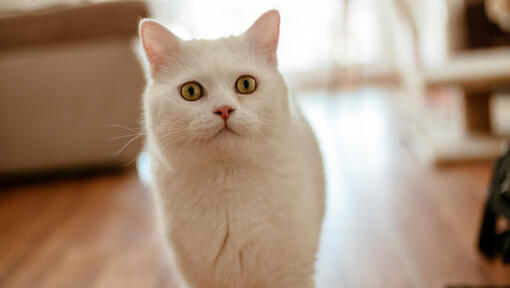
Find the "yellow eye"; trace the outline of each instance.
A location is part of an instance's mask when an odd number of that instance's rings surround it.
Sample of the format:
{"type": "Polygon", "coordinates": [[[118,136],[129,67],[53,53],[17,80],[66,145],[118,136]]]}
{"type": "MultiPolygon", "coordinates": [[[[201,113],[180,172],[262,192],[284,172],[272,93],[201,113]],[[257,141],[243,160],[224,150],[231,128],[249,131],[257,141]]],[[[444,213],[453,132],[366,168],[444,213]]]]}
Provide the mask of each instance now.
{"type": "Polygon", "coordinates": [[[182,97],[186,100],[191,101],[195,101],[199,99],[203,96],[203,91],[201,85],[197,82],[189,82],[182,85],[181,90],[180,92],[182,97]]]}
{"type": "Polygon", "coordinates": [[[242,76],[236,80],[236,89],[239,93],[243,94],[247,94],[251,93],[256,90],[257,84],[255,79],[251,76],[242,76]]]}

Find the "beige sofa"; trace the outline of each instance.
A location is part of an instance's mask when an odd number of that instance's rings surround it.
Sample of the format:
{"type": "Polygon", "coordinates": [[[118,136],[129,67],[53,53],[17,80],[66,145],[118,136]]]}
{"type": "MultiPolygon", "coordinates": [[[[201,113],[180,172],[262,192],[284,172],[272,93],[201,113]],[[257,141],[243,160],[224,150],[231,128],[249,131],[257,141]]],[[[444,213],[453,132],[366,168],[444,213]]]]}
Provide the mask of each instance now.
{"type": "Polygon", "coordinates": [[[48,171],[64,171],[97,167],[124,165],[135,159],[142,145],[141,139],[137,139],[117,153],[132,137],[111,138],[131,134],[130,129],[139,130],[141,96],[145,83],[144,73],[132,48],[136,40],[138,19],[148,14],[144,2],[113,2],[108,3],[60,7],[14,14],[0,15],[0,176],[48,171]]]}

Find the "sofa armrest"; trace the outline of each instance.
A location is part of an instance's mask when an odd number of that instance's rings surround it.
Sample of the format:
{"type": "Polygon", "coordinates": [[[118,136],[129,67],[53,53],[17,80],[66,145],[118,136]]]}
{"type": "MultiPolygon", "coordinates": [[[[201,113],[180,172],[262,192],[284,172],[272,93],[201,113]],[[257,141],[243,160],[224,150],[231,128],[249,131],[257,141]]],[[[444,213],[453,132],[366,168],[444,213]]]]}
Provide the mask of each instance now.
{"type": "Polygon", "coordinates": [[[111,2],[58,7],[28,12],[9,14],[0,16],[0,49],[9,49],[62,42],[79,41],[93,39],[115,37],[131,37],[137,34],[138,22],[140,18],[147,17],[148,11],[145,1],[129,1],[127,2],[111,2]]]}

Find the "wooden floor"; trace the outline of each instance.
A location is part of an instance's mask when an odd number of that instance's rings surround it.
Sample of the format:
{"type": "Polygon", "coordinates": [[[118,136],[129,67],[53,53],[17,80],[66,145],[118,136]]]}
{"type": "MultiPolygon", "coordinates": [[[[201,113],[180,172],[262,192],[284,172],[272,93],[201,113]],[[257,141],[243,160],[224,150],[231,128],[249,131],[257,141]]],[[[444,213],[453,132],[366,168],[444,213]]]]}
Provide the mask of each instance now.
{"type": "MultiPolygon", "coordinates": [[[[304,94],[299,99],[319,136],[327,170],[328,192],[328,209],[324,225],[316,277],[317,287],[382,287],[445,287],[449,285],[510,285],[510,267],[504,267],[498,262],[488,262],[477,253],[475,246],[482,208],[490,175],[491,164],[473,164],[437,169],[422,166],[409,151],[397,133],[391,94],[368,90],[344,94],[320,92],[304,94]]],[[[0,194],[0,288],[57,287],[171,287],[171,272],[161,256],[162,245],[155,236],[153,225],[153,208],[149,191],[139,180],[134,170],[123,173],[67,180],[54,181],[3,188],[0,194]]]]}

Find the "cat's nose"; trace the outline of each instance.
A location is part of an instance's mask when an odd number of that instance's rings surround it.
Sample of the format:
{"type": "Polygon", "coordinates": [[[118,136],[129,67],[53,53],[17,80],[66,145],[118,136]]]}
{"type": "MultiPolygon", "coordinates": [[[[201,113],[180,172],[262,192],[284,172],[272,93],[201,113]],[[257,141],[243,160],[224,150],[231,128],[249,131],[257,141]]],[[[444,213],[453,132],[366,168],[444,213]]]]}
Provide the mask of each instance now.
{"type": "Polygon", "coordinates": [[[230,106],[226,105],[219,107],[218,107],[213,113],[218,115],[222,117],[222,119],[226,121],[229,117],[235,110],[235,109],[230,106]]]}

